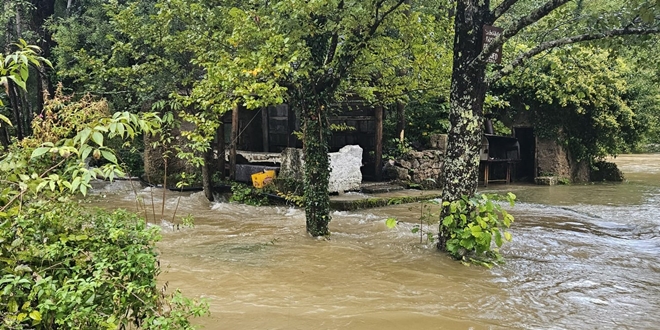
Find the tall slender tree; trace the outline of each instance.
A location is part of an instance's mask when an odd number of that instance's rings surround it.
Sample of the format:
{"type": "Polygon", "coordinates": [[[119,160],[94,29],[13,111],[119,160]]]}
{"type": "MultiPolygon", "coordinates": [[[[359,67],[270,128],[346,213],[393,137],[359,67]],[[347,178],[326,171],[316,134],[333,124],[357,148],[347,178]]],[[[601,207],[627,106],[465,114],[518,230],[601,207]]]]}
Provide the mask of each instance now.
{"type": "MultiPolygon", "coordinates": [[[[484,101],[489,84],[512,72],[530,58],[556,48],[579,42],[587,42],[626,36],[654,34],[660,32],[656,1],[635,0],[631,1],[616,1],[550,0],[546,2],[521,0],[504,0],[492,3],[488,0],[457,0],[455,11],[454,57],[450,99],[451,105],[447,155],[442,176],[444,186],[443,201],[455,201],[464,196],[472,196],[476,192],[478,177],[480,143],[482,135],[484,101]],[[549,22],[551,27],[537,39],[534,47],[508,57],[504,65],[488,65],[488,59],[497,49],[526,29],[540,22],[549,22]],[[503,27],[502,33],[487,45],[482,45],[484,26],[497,25],[503,27]],[[560,28],[567,25],[581,28],[569,30],[560,28]],[[553,15],[563,9],[565,16],[553,15]]],[[[445,249],[446,233],[440,224],[439,249],[445,249]]],[[[442,215],[446,215],[449,209],[444,209],[442,215]]]]}

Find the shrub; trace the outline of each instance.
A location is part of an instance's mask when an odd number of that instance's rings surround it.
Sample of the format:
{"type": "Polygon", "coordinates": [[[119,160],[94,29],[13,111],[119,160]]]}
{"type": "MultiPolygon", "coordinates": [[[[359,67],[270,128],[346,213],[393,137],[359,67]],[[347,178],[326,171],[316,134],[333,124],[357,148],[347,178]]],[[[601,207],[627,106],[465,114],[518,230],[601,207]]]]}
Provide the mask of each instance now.
{"type": "Polygon", "coordinates": [[[206,311],[206,305],[183,298],[178,292],[168,297],[158,289],[156,278],[160,272],[155,245],[160,238],[158,227],[147,227],[143,219],[123,210],[90,212],[82,209],[75,203],[36,202],[18,214],[0,214],[0,319],[4,320],[0,327],[12,329],[113,329],[120,327],[171,329],[190,329],[189,317],[203,315],[206,311]]]}
{"type": "MultiPolygon", "coordinates": [[[[464,197],[459,200],[451,202],[443,202],[443,217],[440,226],[439,241],[439,247],[448,252],[455,258],[465,262],[470,262],[479,264],[489,267],[498,262],[503,261],[498,249],[504,242],[511,240],[511,235],[507,230],[515,219],[495,200],[503,198],[481,194],[476,194],[473,198],[464,197]],[[492,247],[493,240],[496,246],[492,247]]],[[[503,199],[509,202],[513,207],[516,196],[509,192],[503,199]]]]}

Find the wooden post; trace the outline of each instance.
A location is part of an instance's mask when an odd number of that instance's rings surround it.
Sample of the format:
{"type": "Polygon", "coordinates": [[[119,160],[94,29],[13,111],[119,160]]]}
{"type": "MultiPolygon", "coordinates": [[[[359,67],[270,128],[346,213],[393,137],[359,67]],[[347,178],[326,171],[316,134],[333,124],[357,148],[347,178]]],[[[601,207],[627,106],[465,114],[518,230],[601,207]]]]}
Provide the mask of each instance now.
{"type": "Polygon", "coordinates": [[[265,107],[260,110],[261,112],[262,118],[261,116],[262,122],[262,135],[263,151],[265,152],[269,152],[269,126],[268,117],[269,119],[268,112],[268,107],[265,107]]]}
{"type": "Polygon", "coordinates": [[[382,160],[383,138],[383,106],[378,106],[374,109],[375,113],[375,119],[376,123],[375,132],[375,142],[376,146],[375,155],[375,176],[376,180],[381,180],[382,176],[382,160]]]}
{"type": "Polygon", "coordinates": [[[230,165],[230,180],[236,180],[236,159],[238,139],[239,119],[239,106],[237,103],[232,110],[232,125],[230,147],[230,153],[229,157],[230,165]]]}
{"type": "Polygon", "coordinates": [[[400,140],[401,143],[404,143],[405,133],[406,124],[405,111],[405,105],[402,101],[397,101],[397,118],[396,135],[400,140]]]}
{"type": "Polygon", "coordinates": [[[296,148],[296,147],[298,143],[296,136],[292,133],[296,130],[296,115],[294,110],[288,105],[286,105],[287,109],[288,129],[288,147],[292,148],[296,148]]]}
{"type": "Polygon", "coordinates": [[[225,127],[224,120],[219,126],[217,134],[217,148],[219,161],[220,175],[220,179],[224,181],[226,178],[226,158],[225,160],[226,154],[225,127]]]}

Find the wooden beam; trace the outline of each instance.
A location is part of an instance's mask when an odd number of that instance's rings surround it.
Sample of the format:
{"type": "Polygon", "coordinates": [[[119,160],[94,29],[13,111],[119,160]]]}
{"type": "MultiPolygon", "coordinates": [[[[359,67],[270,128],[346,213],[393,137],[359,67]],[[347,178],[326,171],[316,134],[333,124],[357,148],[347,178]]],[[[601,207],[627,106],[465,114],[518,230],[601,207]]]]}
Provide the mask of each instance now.
{"type": "Polygon", "coordinates": [[[265,152],[269,152],[269,128],[268,111],[269,113],[268,107],[265,107],[260,110],[261,112],[262,118],[261,116],[262,122],[262,135],[263,151],[265,152]]]}
{"type": "Polygon", "coordinates": [[[397,101],[397,117],[396,136],[401,140],[399,141],[403,144],[404,143],[405,133],[406,124],[405,109],[405,105],[402,101],[397,101]]]}
{"type": "Polygon", "coordinates": [[[383,106],[378,106],[374,109],[375,113],[376,124],[375,135],[375,142],[376,146],[375,155],[375,176],[376,180],[381,180],[382,176],[382,162],[383,140],[383,106]]]}
{"type": "Polygon", "coordinates": [[[226,178],[225,172],[226,170],[226,151],[225,130],[225,126],[224,121],[218,126],[217,137],[217,147],[219,163],[220,179],[224,181],[226,178]]]}
{"type": "Polygon", "coordinates": [[[298,142],[296,137],[293,133],[296,129],[296,115],[294,110],[288,105],[286,105],[287,109],[288,123],[288,147],[292,148],[296,148],[298,142]]]}
{"type": "Polygon", "coordinates": [[[232,122],[230,148],[230,153],[229,157],[230,165],[229,171],[230,175],[230,180],[236,180],[236,160],[238,139],[239,119],[239,106],[237,103],[232,110],[232,122]]]}

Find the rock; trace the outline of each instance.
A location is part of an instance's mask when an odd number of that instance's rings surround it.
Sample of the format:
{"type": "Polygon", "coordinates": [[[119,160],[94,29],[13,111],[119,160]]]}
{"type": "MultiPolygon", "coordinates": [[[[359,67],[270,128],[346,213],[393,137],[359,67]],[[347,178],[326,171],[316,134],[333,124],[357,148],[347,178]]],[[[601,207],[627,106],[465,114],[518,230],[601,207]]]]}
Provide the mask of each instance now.
{"type": "Polygon", "coordinates": [[[429,137],[429,145],[431,149],[434,149],[444,151],[446,150],[448,136],[445,134],[431,134],[429,137]]]}
{"type": "Polygon", "coordinates": [[[624,180],[623,174],[618,168],[616,164],[614,163],[603,161],[598,161],[593,164],[593,169],[591,172],[591,181],[607,181],[620,182],[624,180]]]}
{"type": "MultiPolygon", "coordinates": [[[[362,148],[356,145],[348,145],[339,150],[339,152],[329,154],[330,160],[330,175],[328,192],[342,192],[354,190],[359,190],[362,179],[362,174],[360,169],[362,165],[362,148]]],[[[303,181],[304,165],[304,161],[302,149],[288,148],[282,152],[281,157],[282,162],[278,178],[287,179],[291,179],[299,181],[303,181]]]]}
{"type": "Polygon", "coordinates": [[[404,168],[405,169],[410,169],[412,168],[412,164],[409,161],[402,159],[398,161],[398,164],[399,166],[404,168]]]}
{"type": "Polygon", "coordinates": [[[302,149],[291,148],[287,148],[282,151],[281,156],[281,165],[280,169],[279,178],[285,179],[289,179],[301,181],[303,180],[304,162],[302,149]]]}
{"type": "Polygon", "coordinates": [[[553,176],[544,176],[542,177],[536,177],[535,179],[535,183],[538,185],[549,185],[547,186],[557,185],[558,181],[557,177],[553,176]]]}
{"type": "Polygon", "coordinates": [[[363,149],[357,145],[348,145],[341,148],[337,153],[330,153],[330,167],[331,171],[330,175],[328,191],[331,192],[342,192],[355,190],[359,190],[362,179],[362,175],[361,170],[363,149]]]}

